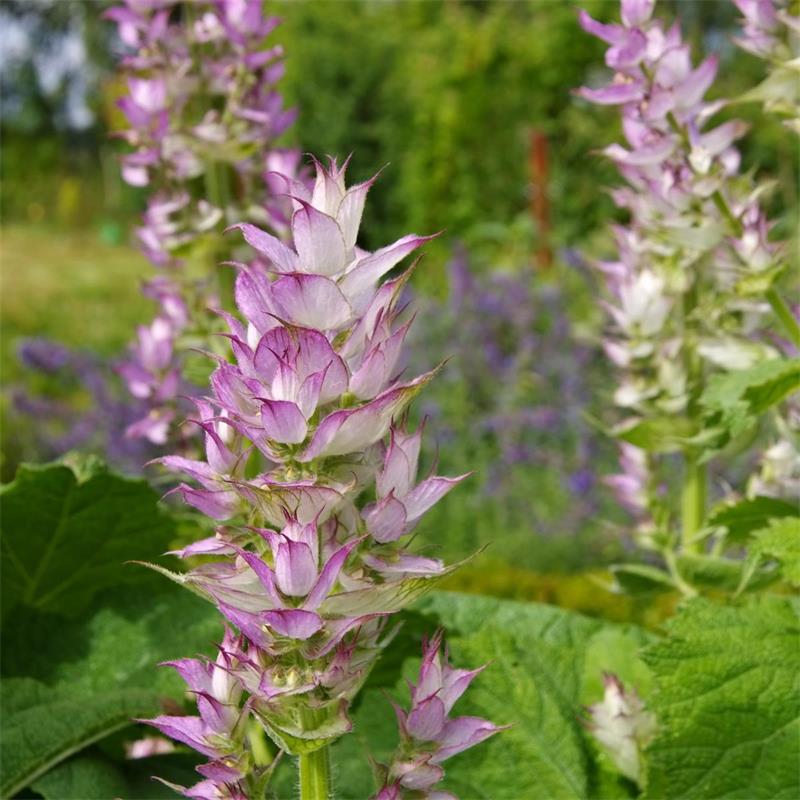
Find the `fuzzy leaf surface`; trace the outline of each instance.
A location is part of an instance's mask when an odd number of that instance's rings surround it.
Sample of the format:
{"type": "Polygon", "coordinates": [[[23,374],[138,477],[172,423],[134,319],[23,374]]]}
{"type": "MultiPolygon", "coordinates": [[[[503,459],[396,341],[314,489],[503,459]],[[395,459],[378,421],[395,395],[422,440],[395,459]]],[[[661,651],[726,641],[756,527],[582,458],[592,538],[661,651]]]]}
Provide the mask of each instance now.
{"type": "Polygon", "coordinates": [[[3,753],[0,792],[4,797],[10,797],[67,757],[109,734],[128,725],[131,717],[143,713],[152,713],[158,710],[157,695],[147,690],[133,689],[103,692],[89,695],[75,692],[67,685],[54,688],[29,678],[15,678],[0,680],[0,694],[3,710],[3,723],[0,732],[0,745],[3,753]]]}
{"type": "Polygon", "coordinates": [[[110,760],[88,756],[79,756],[62,763],[35,781],[31,787],[47,800],[104,800],[110,797],[122,797],[128,794],[129,784],[120,768],[110,760]]]}
{"type": "Polygon", "coordinates": [[[158,496],[144,481],[125,478],[102,469],[80,477],[67,465],[53,464],[41,466],[22,465],[13,482],[0,489],[2,508],[2,594],[4,619],[16,607],[23,605],[68,616],[77,616],[90,605],[95,594],[106,587],[142,581],[144,573],[130,568],[125,562],[158,554],[166,550],[174,533],[173,521],[158,507],[158,496]]]}
{"type": "Polygon", "coordinates": [[[692,799],[711,798],[738,798],[742,800],[787,800],[800,796],[800,772],[798,768],[798,745],[800,730],[800,655],[797,605],[788,599],[763,595],[742,606],[721,606],[700,598],[687,603],[668,627],[668,636],[644,650],[644,659],[654,673],[655,687],[650,706],[657,716],[660,731],[648,751],[648,798],[692,799]]]}
{"type": "Polygon", "coordinates": [[[87,620],[66,620],[54,614],[20,610],[5,632],[3,655],[2,779],[3,797],[9,786],[21,788],[88,745],[129,724],[133,717],[146,717],[158,712],[166,698],[179,703],[185,695],[185,687],[174,671],[156,666],[162,661],[203,652],[213,653],[213,644],[221,635],[221,626],[213,609],[190,594],[168,585],[164,593],[145,593],[131,587],[120,593],[101,595],[101,609],[87,620]]]}

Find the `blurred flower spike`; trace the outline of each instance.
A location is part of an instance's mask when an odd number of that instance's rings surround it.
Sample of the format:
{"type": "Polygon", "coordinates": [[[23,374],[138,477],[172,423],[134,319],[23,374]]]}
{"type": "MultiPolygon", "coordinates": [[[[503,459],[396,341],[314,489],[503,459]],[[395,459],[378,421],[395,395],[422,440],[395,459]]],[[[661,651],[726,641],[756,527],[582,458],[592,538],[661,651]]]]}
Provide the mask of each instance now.
{"type": "Polygon", "coordinates": [[[128,92],[118,102],[128,124],[119,134],[133,150],[122,158],[122,176],[129,184],[151,189],[137,235],[143,253],[163,274],[146,284],[145,292],[160,308],[152,324],[140,326],[126,362],[119,369],[141,417],[126,429],[131,438],[143,438],[160,447],[185,440],[193,430],[180,425],[187,410],[181,398],[198,392],[185,377],[183,352],[191,346],[211,347],[210,334],[215,332],[214,319],[207,309],[228,305],[225,271],[218,263],[234,256],[232,243],[226,248],[220,234],[225,225],[245,219],[269,226],[280,235],[287,235],[291,207],[283,180],[276,182],[275,169],[300,184],[300,151],[278,147],[274,143],[294,121],[297,112],[285,108],[276,86],[284,71],[282,47],[264,43],[278,25],[278,18],[265,16],[261,0],[205,0],[182,4],[172,0],[150,3],[127,0],[106,12],[105,17],[116,23],[120,40],[129,51],[122,61],[128,92]]]}

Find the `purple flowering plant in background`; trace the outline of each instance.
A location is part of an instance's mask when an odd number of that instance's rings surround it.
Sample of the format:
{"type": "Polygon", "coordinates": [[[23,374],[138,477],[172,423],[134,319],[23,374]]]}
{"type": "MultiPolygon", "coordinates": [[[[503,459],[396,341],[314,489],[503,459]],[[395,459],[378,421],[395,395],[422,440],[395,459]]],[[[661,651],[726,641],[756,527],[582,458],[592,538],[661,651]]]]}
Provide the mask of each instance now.
{"type": "Polygon", "coordinates": [[[126,435],[127,428],[137,421],[137,409],[115,391],[108,379],[108,365],[100,358],[90,353],[76,351],[47,339],[36,338],[23,341],[17,350],[20,361],[28,368],[46,380],[55,380],[68,389],[79,389],[88,396],[87,409],[83,410],[65,398],[42,392],[37,392],[28,387],[16,387],[11,394],[16,410],[37,421],[37,436],[40,448],[43,444],[47,449],[41,454],[46,458],[55,458],[69,451],[100,443],[110,461],[136,473],[153,453],[146,440],[135,439],[126,435]],[[97,442],[98,432],[102,432],[102,442],[97,442]]]}
{"type": "MultiPolygon", "coordinates": [[[[595,341],[589,287],[595,278],[583,261],[567,251],[547,273],[528,266],[504,270],[481,271],[480,259],[460,245],[448,265],[448,295],[443,301],[430,296],[417,298],[423,309],[412,335],[412,362],[421,364],[427,349],[436,346],[449,355],[448,368],[420,403],[420,413],[435,423],[435,443],[441,446],[441,455],[431,449],[428,457],[438,457],[451,469],[466,469],[475,462],[488,464],[462,492],[473,505],[460,527],[471,531],[476,546],[490,541],[499,525],[506,531],[505,546],[513,550],[515,563],[538,569],[573,569],[588,560],[588,551],[573,546],[577,538],[596,555],[608,539],[607,530],[620,521],[613,505],[604,499],[601,464],[610,464],[614,454],[602,434],[587,420],[587,409],[597,414],[597,399],[606,374],[601,351],[595,341]]],[[[436,531],[435,542],[442,543],[440,530],[451,528],[451,518],[442,519],[434,513],[422,532],[436,531]]]]}
{"type": "MultiPolygon", "coordinates": [[[[301,798],[326,798],[330,792],[329,745],[352,728],[347,709],[393,634],[390,618],[455,568],[409,549],[409,537],[421,515],[467,476],[416,478],[421,432],[408,429],[405,409],[439,370],[410,379],[403,374],[403,343],[410,325],[400,298],[411,269],[388,281],[382,278],[430,237],[409,235],[375,252],[361,251],[356,242],[365,199],[374,179],[346,188],[345,167],[332,160],[325,166],[317,162],[314,189],[285,175],[292,196],[291,245],[247,222],[235,226],[258,255],[250,264],[238,263],[235,295],[241,318],[223,312],[234,362],[219,356],[210,381],[211,395],[198,400],[196,421],[205,436],[205,458],[197,461],[173,454],[158,459],[165,467],[189,477],[177,490],[186,502],[220,524],[214,536],[184,547],[178,555],[217,557],[183,573],[164,573],[214,604],[229,626],[215,664],[184,660],[172,663],[198,698],[199,717],[158,716],[150,724],[209,757],[200,785],[179,791],[190,797],[259,797],[272,766],[256,762],[247,720],[255,719],[281,751],[298,756],[301,798]]],[[[420,681],[412,693],[412,711],[400,715],[402,748],[390,766],[377,768],[381,797],[443,796],[434,788],[443,777],[441,761],[497,732],[493,723],[468,717],[448,718],[452,705],[477,673],[454,670],[441,660],[438,636],[426,647],[420,681]]]]}
{"type": "MultiPolygon", "coordinates": [[[[620,108],[625,144],[609,144],[601,153],[615,163],[625,183],[611,192],[616,205],[626,213],[627,223],[613,227],[617,258],[595,263],[606,284],[609,325],[602,347],[620,377],[612,398],[622,420],[609,431],[619,442],[621,471],[605,480],[634,521],[635,539],[646,555],[644,563],[616,565],[611,589],[620,593],[678,591],[685,601],[705,592],[735,609],[743,594],[782,580],[796,585],[798,453],[796,396],[800,383],[800,320],[783,296],[789,257],[787,244],[775,241],[763,206],[770,187],[742,171],[736,143],[749,128],[737,119],[713,121],[729,101],[706,99],[718,71],[716,54],[695,65],[677,22],[667,26],[656,14],[656,0],[620,0],[620,23],[604,24],[581,11],[580,26],[609,45],[604,60],[614,74],[610,84],[577,90],[584,100],[620,108]],[[753,456],[764,436],[772,440],[749,478],[709,487],[712,461],[720,464],[727,478],[735,456],[753,456]]],[[[604,675],[604,700],[588,708],[587,726],[615,769],[651,796],[675,796],[681,768],[712,743],[675,713],[676,707],[725,683],[704,661],[702,687],[685,694],[687,674],[682,658],[699,658],[683,638],[670,656],[667,681],[674,680],[682,699],[659,717],[614,675],[604,675]],[[679,762],[662,761],[665,749],[681,754],[679,762]]],[[[741,46],[771,61],[773,71],[761,87],[741,99],[765,101],[765,107],[790,117],[787,126],[796,128],[797,105],[792,96],[778,99],[796,65],[790,61],[787,32],[797,31],[799,19],[789,15],[788,5],[770,0],[734,0],[746,18],[741,46]]],[[[727,793],[704,784],[719,761],[692,774],[687,791],[710,797],[727,793]]],[[[691,603],[685,608],[708,608],[702,629],[714,628],[727,610],[691,603]]],[[[728,668],[742,673],[739,639],[728,668]]],[[[713,726],[724,717],[726,708],[716,710],[713,726]]]]}

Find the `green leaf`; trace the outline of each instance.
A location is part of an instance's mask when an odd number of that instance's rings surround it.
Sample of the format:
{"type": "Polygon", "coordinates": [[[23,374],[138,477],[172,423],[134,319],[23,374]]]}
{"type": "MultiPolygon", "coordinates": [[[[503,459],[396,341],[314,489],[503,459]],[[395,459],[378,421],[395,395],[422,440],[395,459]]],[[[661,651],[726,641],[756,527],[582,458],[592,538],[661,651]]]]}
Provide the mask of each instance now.
{"type": "MultiPolygon", "coordinates": [[[[48,800],[108,800],[113,797],[128,800],[174,800],[176,792],[153,778],[154,774],[177,785],[192,786],[202,779],[193,767],[202,762],[201,757],[185,753],[175,753],[134,760],[123,759],[122,750],[112,755],[105,752],[98,747],[92,747],[80,754],[63,762],[33,782],[31,788],[48,800]]],[[[135,735],[142,735],[130,728],[129,741],[135,735]]]]}
{"type": "Polygon", "coordinates": [[[668,626],[668,637],[644,650],[644,659],[655,674],[655,690],[650,704],[658,719],[659,731],[648,751],[648,783],[646,796],[653,799],[736,798],[743,800],[793,800],[800,795],[800,773],[797,768],[800,704],[800,656],[797,606],[789,599],[767,596],[754,598],[742,607],[716,605],[700,598],[686,604],[668,626]]]}
{"type": "Polygon", "coordinates": [[[620,593],[637,594],[674,591],[676,587],[670,575],[665,570],[648,565],[640,564],[625,564],[623,565],[611,565],[610,570],[614,578],[614,582],[611,589],[616,592],[620,593]]]}
{"type": "Polygon", "coordinates": [[[661,453],[675,452],[682,449],[691,433],[686,420],[677,419],[673,417],[655,417],[646,419],[638,419],[624,423],[613,429],[612,435],[635,446],[650,452],[661,453]]]}
{"type": "MultiPolygon", "coordinates": [[[[4,794],[25,786],[50,770],[88,745],[129,724],[132,717],[150,716],[166,701],[182,701],[186,688],[172,670],[158,669],[158,662],[199,652],[213,652],[213,643],[220,635],[221,623],[213,608],[143,568],[123,563],[129,558],[157,553],[167,547],[175,527],[158,507],[156,494],[143,482],[118,477],[91,463],[80,463],[73,469],[63,465],[21,468],[15,481],[3,489],[3,597],[13,609],[4,623],[4,645],[0,654],[3,679],[3,756],[0,780],[4,794]]],[[[76,767],[76,782],[85,765],[76,767]]]]}
{"type": "Polygon", "coordinates": [[[749,369],[728,372],[712,376],[699,401],[707,413],[703,443],[712,451],[720,449],[731,439],[743,433],[756,423],[758,416],[793,392],[800,388],[800,359],[788,359],[778,358],[765,361],[749,369]],[[707,443],[708,431],[716,429],[718,435],[713,443],[707,443]]]}
{"type": "Polygon", "coordinates": [[[128,797],[129,784],[122,771],[110,760],[97,757],[81,756],[62,763],[35,781],[31,787],[47,800],[106,800],[113,797],[128,797]]]}
{"type": "Polygon", "coordinates": [[[50,768],[95,741],[124,726],[133,718],[155,714],[168,698],[174,706],[184,698],[186,688],[174,671],[156,666],[162,661],[203,652],[210,654],[222,631],[218,616],[210,605],[167,583],[162,593],[143,592],[137,587],[98,596],[99,612],[85,620],[72,620],[32,609],[20,608],[6,626],[2,659],[4,692],[2,725],[3,749],[1,786],[24,786],[50,768]],[[10,714],[18,707],[26,713],[23,717],[10,714]]]}
{"type": "Polygon", "coordinates": [[[159,662],[200,652],[211,654],[222,633],[221,619],[215,609],[187,592],[166,583],[161,592],[144,593],[134,586],[98,596],[98,613],[81,621],[72,621],[34,610],[21,610],[6,626],[2,656],[3,676],[16,677],[29,676],[56,686],[68,686],[78,695],[132,687],[143,688],[160,696],[181,698],[185,687],[173,670],[158,667],[159,662]]]}
{"type": "MultiPolygon", "coordinates": [[[[601,784],[606,797],[630,797],[630,788],[600,771],[589,738],[579,720],[582,704],[598,700],[603,693],[599,682],[602,670],[615,671],[636,682],[647,683],[645,665],[634,655],[638,647],[654,638],[635,627],[610,625],[549,606],[471,595],[436,591],[414,604],[414,624],[418,629],[420,616],[429,620],[428,634],[443,624],[453,663],[466,669],[490,662],[453,710],[456,715],[478,715],[512,727],[474,749],[448,760],[446,788],[462,798],[501,800],[597,797],[601,784]]],[[[384,691],[368,687],[354,717],[354,732],[334,745],[332,754],[339,800],[362,800],[376,791],[367,756],[383,761],[389,758],[397,741],[396,723],[384,691]]],[[[404,679],[414,679],[422,649],[417,641],[391,694],[402,705],[408,706],[408,692],[404,679]]],[[[279,797],[283,788],[290,797],[292,775],[285,769],[276,788],[279,797]]]]}
{"type": "Polygon", "coordinates": [[[728,539],[733,542],[741,544],[745,542],[750,533],[768,525],[772,518],[798,517],[798,510],[797,506],[778,499],[766,496],[758,496],[753,498],[741,500],[732,504],[728,503],[719,506],[712,510],[706,523],[710,527],[723,527],[727,529],[728,539]]]}
{"type": "Polygon", "coordinates": [[[747,586],[751,589],[761,588],[775,581],[778,577],[775,570],[751,570],[745,560],[737,560],[704,554],[682,553],[677,556],[677,564],[681,577],[692,586],[716,589],[733,592],[741,586],[745,571],[748,572],[747,586]]]}
{"type": "Polygon", "coordinates": [[[773,558],[779,561],[783,575],[793,586],[800,586],[800,520],[796,517],[775,520],[767,527],[754,533],[750,549],[751,554],[758,554],[766,558],[773,558]]]}
{"type": "Polygon", "coordinates": [[[126,561],[161,553],[167,548],[174,531],[172,521],[157,507],[158,497],[144,481],[119,477],[104,470],[92,469],[80,482],[73,470],[63,465],[30,466],[23,464],[12,483],[2,487],[2,593],[4,617],[21,604],[70,616],[78,615],[89,606],[95,594],[106,587],[146,581],[146,574],[127,565],[126,561]]]}
{"type": "Polygon", "coordinates": [[[746,404],[749,414],[760,414],[783,399],[792,392],[800,389],[800,359],[772,359],[745,370],[733,371],[712,376],[706,389],[701,397],[701,404],[711,410],[725,413],[742,403],[746,404]]]}
{"type": "Polygon", "coordinates": [[[134,689],[83,694],[66,685],[54,688],[29,678],[0,679],[0,702],[3,708],[3,723],[0,732],[0,748],[3,752],[0,792],[4,797],[10,797],[64,759],[112,732],[128,725],[132,716],[157,712],[158,707],[157,696],[150,691],[134,689]]]}

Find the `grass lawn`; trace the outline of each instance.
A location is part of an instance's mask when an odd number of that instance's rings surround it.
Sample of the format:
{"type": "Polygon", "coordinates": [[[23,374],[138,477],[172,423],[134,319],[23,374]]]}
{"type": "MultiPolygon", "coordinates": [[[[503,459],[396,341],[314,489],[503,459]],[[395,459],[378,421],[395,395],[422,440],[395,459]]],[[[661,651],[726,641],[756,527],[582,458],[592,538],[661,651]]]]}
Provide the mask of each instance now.
{"type": "Polygon", "coordinates": [[[0,328],[3,377],[7,381],[19,375],[19,367],[14,353],[20,338],[35,336],[50,337],[71,346],[90,349],[105,354],[117,353],[130,339],[135,324],[148,320],[153,304],[139,294],[140,282],[152,274],[152,269],[133,246],[104,244],[94,230],[71,230],[24,224],[3,226],[0,237],[0,328]]]}

